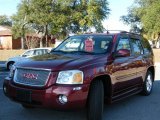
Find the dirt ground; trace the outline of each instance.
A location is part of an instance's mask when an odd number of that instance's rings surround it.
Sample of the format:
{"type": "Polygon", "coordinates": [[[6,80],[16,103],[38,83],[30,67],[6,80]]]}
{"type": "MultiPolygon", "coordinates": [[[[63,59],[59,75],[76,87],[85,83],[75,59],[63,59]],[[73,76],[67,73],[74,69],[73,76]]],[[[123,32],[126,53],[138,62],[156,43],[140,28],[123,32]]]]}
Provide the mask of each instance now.
{"type": "Polygon", "coordinates": [[[160,62],[160,49],[153,49],[154,54],[155,58],[155,62],[160,62]]]}
{"type": "MultiPolygon", "coordinates": [[[[22,54],[25,50],[0,50],[0,61],[4,61],[8,60],[8,58],[22,54]]],[[[153,50],[155,57],[155,62],[160,62],[160,49],[153,49],[153,50]]]]}
{"type": "Polygon", "coordinates": [[[17,56],[23,53],[25,50],[0,50],[0,61],[4,61],[8,60],[8,58],[15,56],[17,56]]]}

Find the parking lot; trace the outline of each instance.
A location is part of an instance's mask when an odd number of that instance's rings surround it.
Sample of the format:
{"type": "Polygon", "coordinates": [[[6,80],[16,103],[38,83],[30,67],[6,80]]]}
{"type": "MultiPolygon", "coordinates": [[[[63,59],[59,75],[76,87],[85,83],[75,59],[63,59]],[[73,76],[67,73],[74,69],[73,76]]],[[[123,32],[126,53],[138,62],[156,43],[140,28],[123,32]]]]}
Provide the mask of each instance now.
{"type": "MultiPolygon", "coordinates": [[[[154,83],[154,87],[153,91],[151,95],[147,97],[139,95],[139,94],[128,98],[126,99],[110,105],[105,105],[104,112],[104,120],[158,120],[160,117],[160,113],[159,115],[160,109],[160,78],[158,75],[158,71],[160,71],[160,64],[157,64],[156,71],[156,80],[154,83]]],[[[19,104],[11,101],[6,97],[4,95],[2,90],[2,86],[4,78],[8,75],[9,72],[3,68],[2,67],[3,62],[2,64],[1,62],[0,71],[0,120],[76,120],[86,120],[86,112],[85,110],[75,111],[58,111],[51,109],[36,108],[32,109],[25,109],[19,104]]]]}

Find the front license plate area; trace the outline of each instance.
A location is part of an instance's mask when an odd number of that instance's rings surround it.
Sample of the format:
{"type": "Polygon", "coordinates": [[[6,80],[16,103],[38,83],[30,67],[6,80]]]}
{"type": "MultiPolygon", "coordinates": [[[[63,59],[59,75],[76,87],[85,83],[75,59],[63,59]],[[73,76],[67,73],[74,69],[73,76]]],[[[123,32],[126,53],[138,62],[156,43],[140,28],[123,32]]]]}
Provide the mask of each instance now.
{"type": "Polygon", "coordinates": [[[23,90],[17,90],[16,94],[17,92],[16,97],[16,99],[23,102],[31,102],[31,91],[23,90]]]}

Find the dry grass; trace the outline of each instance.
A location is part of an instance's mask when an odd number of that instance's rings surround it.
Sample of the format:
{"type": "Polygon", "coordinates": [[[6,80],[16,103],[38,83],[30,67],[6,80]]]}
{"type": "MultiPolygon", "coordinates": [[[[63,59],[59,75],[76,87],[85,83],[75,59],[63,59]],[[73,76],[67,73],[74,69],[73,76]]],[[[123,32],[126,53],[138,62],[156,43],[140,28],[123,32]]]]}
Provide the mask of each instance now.
{"type": "Polygon", "coordinates": [[[155,58],[155,62],[160,62],[160,49],[153,49],[154,54],[155,58]]]}
{"type": "Polygon", "coordinates": [[[25,50],[0,50],[0,61],[4,61],[8,60],[8,58],[22,54],[25,50]]]}
{"type": "MultiPolygon", "coordinates": [[[[4,61],[8,60],[8,58],[22,54],[25,50],[0,50],[0,61],[4,61]]],[[[153,50],[155,57],[155,62],[160,62],[160,49],[153,49],[153,50]]]]}

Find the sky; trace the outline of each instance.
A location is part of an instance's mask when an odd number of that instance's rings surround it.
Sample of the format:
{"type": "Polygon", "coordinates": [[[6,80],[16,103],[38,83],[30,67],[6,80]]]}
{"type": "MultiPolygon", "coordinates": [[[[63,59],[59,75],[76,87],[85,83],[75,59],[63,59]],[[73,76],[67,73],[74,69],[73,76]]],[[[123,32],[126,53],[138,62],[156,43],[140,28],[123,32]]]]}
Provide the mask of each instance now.
{"type": "MultiPolygon", "coordinates": [[[[111,9],[109,17],[109,19],[108,19],[103,22],[103,27],[104,25],[105,29],[112,30],[124,30],[129,31],[130,27],[131,26],[124,25],[122,21],[120,21],[120,16],[128,14],[127,13],[127,11],[128,7],[132,5],[134,1],[135,0],[108,0],[109,4],[109,8],[111,9]]],[[[0,15],[5,15],[3,14],[10,16],[13,14],[15,14],[17,10],[17,8],[18,2],[19,4],[21,0],[0,0],[0,15]]]]}
{"type": "Polygon", "coordinates": [[[108,19],[103,22],[103,27],[104,25],[105,29],[112,30],[122,30],[129,31],[130,27],[131,26],[128,26],[122,23],[124,22],[120,21],[120,16],[125,15],[127,15],[128,6],[129,7],[133,4],[134,0],[108,0],[109,4],[109,7],[111,11],[110,12],[109,19],[108,19]]]}

